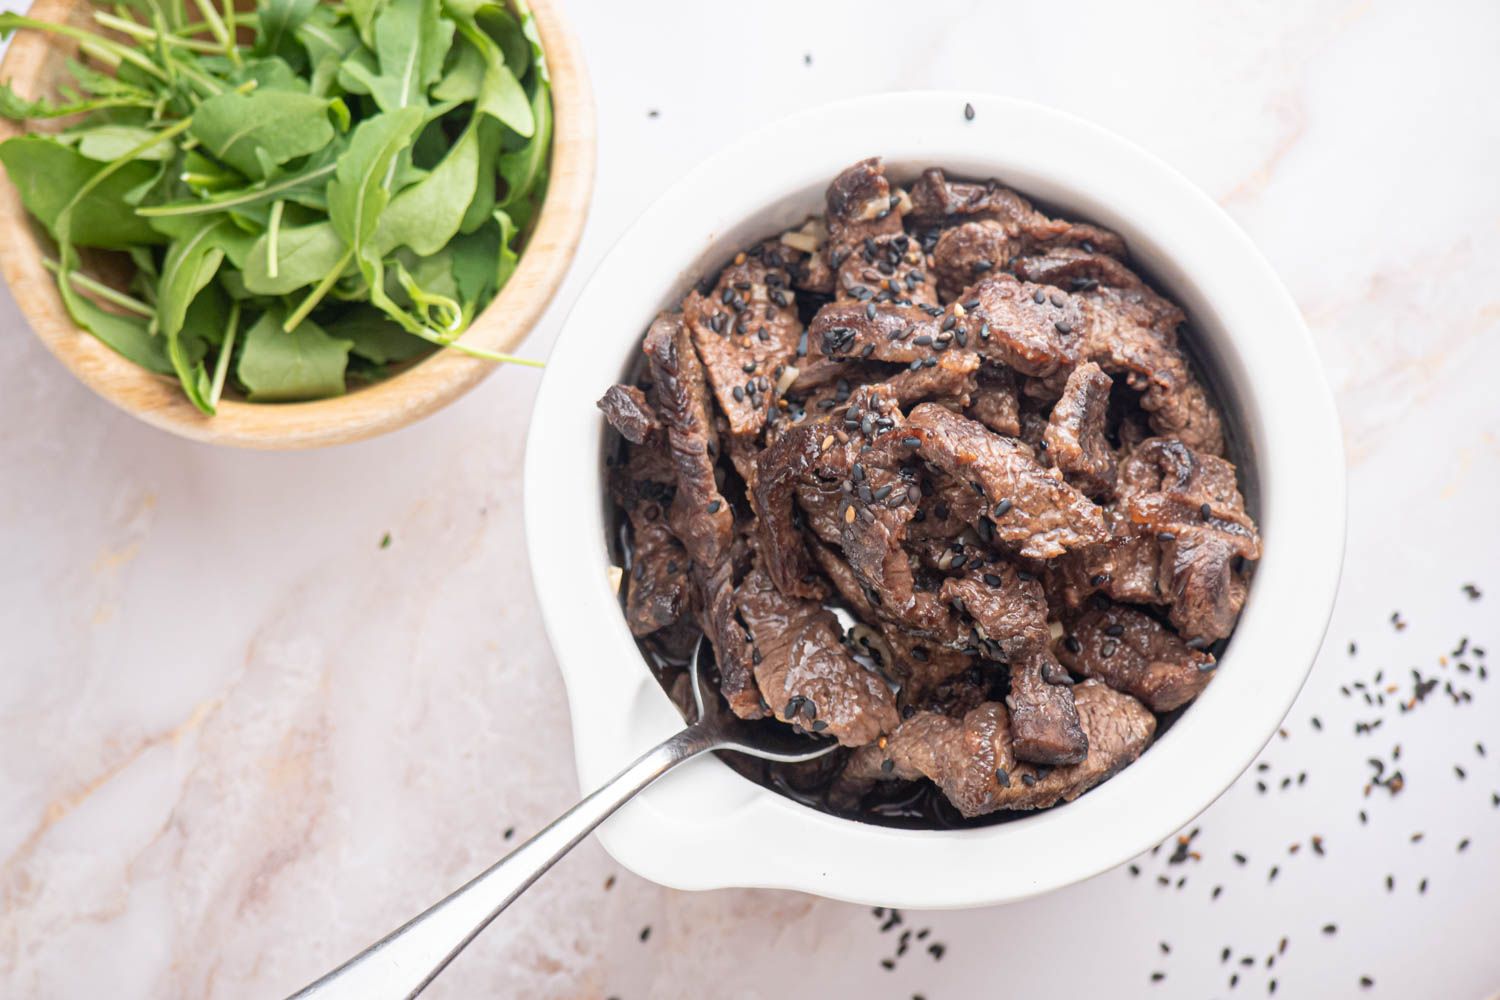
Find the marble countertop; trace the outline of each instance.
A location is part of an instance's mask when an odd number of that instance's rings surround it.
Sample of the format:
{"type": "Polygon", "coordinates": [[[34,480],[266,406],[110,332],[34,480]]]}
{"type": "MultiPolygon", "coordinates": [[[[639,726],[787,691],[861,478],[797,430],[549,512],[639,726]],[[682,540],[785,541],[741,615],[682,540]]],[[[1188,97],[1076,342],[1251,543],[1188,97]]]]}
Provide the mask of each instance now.
{"type": "MultiPolygon", "coordinates": [[[[431,996],[640,997],[1229,995],[1330,996],[1488,996],[1500,987],[1500,895],[1500,680],[1480,680],[1476,646],[1500,648],[1500,410],[1487,368],[1500,363],[1499,6],[1473,1],[1321,0],[1228,8],[1179,0],[1154,5],[926,3],[619,4],[573,0],[568,6],[593,72],[600,115],[598,187],[587,235],[564,291],[526,346],[543,355],[592,266],[643,207],[704,155],[747,129],[813,103],[881,90],[938,87],[1012,94],[1080,113],[1138,142],[1183,170],[1236,217],[1278,269],[1307,315],[1340,405],[1350,465],[1349,553],[1330,635],[1304,693],[1261,762],[1196,822],[1192,841],[1034,902],[976,911],[891,916],[796,894],[764,891],[670,892],[621,871],[593,841],[581,846],[469,949],[431,991],[431,996]],[[1405,712],[1413,667],[1450,685],[1405,712]],[[1371,788],[1372,757],[1403,773],[1404,789],[1371,788]]],[[[97,400],[44,351],[0,292],[0,994],[17,997],[276,996],[297,987],[456,885],[575,800],[568,714],[525,569],[519,472],[535,372],[504,369],[441,415],[376,441],[310,454],[255,454],[205,448],[145,427],[97,400]]]]}

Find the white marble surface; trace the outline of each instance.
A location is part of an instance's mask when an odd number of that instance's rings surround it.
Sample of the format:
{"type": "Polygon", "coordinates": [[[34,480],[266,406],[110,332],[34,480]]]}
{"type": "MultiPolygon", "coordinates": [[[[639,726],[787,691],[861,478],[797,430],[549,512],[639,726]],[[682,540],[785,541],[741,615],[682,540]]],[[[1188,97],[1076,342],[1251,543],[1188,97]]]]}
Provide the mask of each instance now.
{"type": "MultiPolygon", "coordinates": [[[[1359,0],[1213,5],[897,3],[627,4],[574,0],[569,6],[594,74],[600,114],[599,186],[587,235],[569,284],[527,346],[543,354],[588,271],[641,208],[699,158],[741,131],[814,102],[881,90],[948,86],[1027,97],[1083,114],[1163,155],[1223,203],[1271,258],[1307,314],[1342,410],[1351,471],[1349,557],[1329,640],[1302,698],[1265,756],[1273,790],[1259,795],[1250,773],[1200,819],[1199,860],[1169,867],[1163,854],[1033,902],[978,912],[905,915],[948,946],[941,963],[917,947],[888,972],[878,964],[897,944],[865,909],[774,891],[677,894],[622,873],[592,841],[557,869],[462,956],[432,996],[639,997],[1228,995],[1231,970],[1251,995],[1360,996],[1359,976],[1373,976],[1371,995],[1479,997],[1500,989],[1500,953],[1491,940],[1500,911],[1500,689],[1436,661],[1462,634],[1500,650],[1499,408],[1489,366],[1500,364],[1500,62],[1500,8],[1490,3],[1359,0]],[[1338,688],[1382,669],[1406,691],[1413,666],[1474,688],[1474,702],[1457,708],[1441,695],[1357,738],[1352,724],[1376,716],[1338,688]],[[1362,799],[1367,763],[1401,743],[1406,790],[1362,799]],[[1280,777],[1305,770],[1307,784],[1279,791],[1280,777]],[[1493,593],[1473,602],[1459,590],[1468,580],[1493,593]]],[[[15,997],[275,996],[290,991],[451,887],[574,800],[566,705],[529,588],[520,519],[519,459],[535,373],[506,369],[442,415],[378,441],[312,454],[243,454],[191,444],[142,426],[91,396],[39,347],[3,294],[0,320],[0,995],[15,997]]]]}

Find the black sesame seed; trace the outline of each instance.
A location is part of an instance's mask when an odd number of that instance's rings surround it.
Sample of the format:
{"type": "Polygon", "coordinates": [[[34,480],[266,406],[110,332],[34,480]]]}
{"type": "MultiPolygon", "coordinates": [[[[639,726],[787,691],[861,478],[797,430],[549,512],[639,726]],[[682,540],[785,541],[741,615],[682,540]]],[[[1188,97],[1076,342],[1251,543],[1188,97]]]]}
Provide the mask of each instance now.
{"type": "Polygon", "coordinates": [[[1013,502],[1008,497],[998,502],[993,509],[993,517],[997,518],[1002,517],[1010,511],[1013,507],[1013,502]]]}
{"type": "Polygon", "coordinates": [[[1011,788],[1011,781],[1007,770],[1003,768],[996,769],[996,779],[1000,786],[1004,788],[1011,788]]]}
{"type": "Polygon", "coordinates": [[[1022,776],[1022,780],[1024,785],[1031,787],[1035,785],[1037,780],[1033,774],[1028,773],[1022,776]]]}
{"type": "Polygon", "coordinates": [[[706,509],[709,514],[716,514],[721,508],[723,503],[719,500],[714,500],[709,502],[706,509]]]}
{"type": "Polygon", "coordinates": [[[966,103],[964,107],[964,116],[967,121],[974,121],[976,114],[975,109],[971,103],[966,103]]]}

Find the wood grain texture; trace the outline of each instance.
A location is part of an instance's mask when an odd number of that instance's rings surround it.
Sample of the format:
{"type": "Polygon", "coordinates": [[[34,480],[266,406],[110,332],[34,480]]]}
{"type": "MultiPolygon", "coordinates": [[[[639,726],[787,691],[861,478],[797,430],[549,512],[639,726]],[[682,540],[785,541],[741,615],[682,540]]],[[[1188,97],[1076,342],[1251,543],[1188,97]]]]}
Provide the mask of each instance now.
{"type": "MultiPolygon", "coordinates": [[[[175,380],[152,374],[126,360],[72,322],[42,261],[49,242],[26,214],[14,185],[0,182],[0,268],[30,326],[51,352],[96,393],[147,423],[185,437],[217,445],[274,450],[310,448],[360,440],[399,428],[437,410],[483,380],[497,365],[450,349],[441,350],[389,379],[332,399],[288,404],[253,404],[234,399],[221,400],[216,417],[203,416],[186,398],[175,380]]],[[[555,122],[548,192],[536,226],[509,283],[462,337],[463,343],[498,352],[512,352],[538,320],[564,278],[577,247],[589,210],[595,163],[594,101],[580,51],[554,0],[530,0],[551,72],[555,122]]],[[[23,30],[14,39],[0,67],[0,79],[11,81],[19,93],[30,98],[50,91],[72,49],[63,39],[23,30]]],[[[35,0],[29,15],[40,20],[87,24],[90,6],[87,0],[35,0]]],[[[0,140],[22,133],[22,126],[0,120],[0,140]]]]}

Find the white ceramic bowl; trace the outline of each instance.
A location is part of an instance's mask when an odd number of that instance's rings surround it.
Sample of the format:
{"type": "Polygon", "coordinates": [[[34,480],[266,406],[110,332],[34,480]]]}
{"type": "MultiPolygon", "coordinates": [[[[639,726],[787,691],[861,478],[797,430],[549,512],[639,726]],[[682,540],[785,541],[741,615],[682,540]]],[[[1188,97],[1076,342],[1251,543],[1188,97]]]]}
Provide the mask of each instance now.
{"type": "Polygon", "coordinates": [[[913,831],[878,827],[820,813],[751,783],[711,756],[690,763],[623,809],[598,833],[606,849],[624,866],[660,884],[688,889],[752,886],[788,888],[861,903],[928,908],[997,904],[1052,890],[1115,867],[1181,829],[1230,785],[1274,733],[1304,682],[1325,631],[1341,566],[1345,523],[1345,476],[1337,415],[1303,320],[1284,287],[1246,236],[1212,200],[1160,160],[1113,134],[1066,114],[1014,100],[947,93],[880,95],[810,110],[749,135],[693,170],[642,216],[603,262],[576,304],[551,357],[532,420],[525,473],[527,535],[544,621],[568,688],[580,785],[591,789],[682,723],[642,661],[609,583],[603,462],[606,426],[593,403],[628,368],[651,317],[737,249],[821,210],[825,185],[841,168],[865,156],[882,155],[893,178],[904,182],[930,164],[959,177],[995,177],[1059,211],[1113,228],[1127,238],[1136,262],[1188,311],[1200,369],[1206,368],[1240,438],[1246,491],[1262,529],[1264,550],[1244,612],[1213,684],[1135,764],[1070,804],[995,826],[951,831],[913,831]]]}

